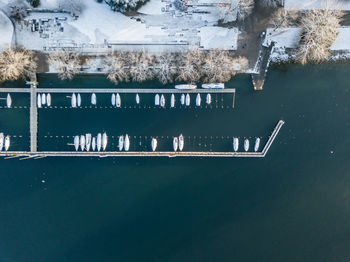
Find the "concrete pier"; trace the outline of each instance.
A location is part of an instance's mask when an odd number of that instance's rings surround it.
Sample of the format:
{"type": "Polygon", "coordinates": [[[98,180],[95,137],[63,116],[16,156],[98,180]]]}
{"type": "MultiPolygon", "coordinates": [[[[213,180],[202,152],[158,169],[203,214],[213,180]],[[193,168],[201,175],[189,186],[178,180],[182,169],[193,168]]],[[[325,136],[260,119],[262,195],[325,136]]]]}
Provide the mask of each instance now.
{"type": "Polygon", "coordinates": [[[37,143],[38,123],[38,114],[36,96],[37,98],[37,91],[36,93],[37,86],[35,83],[31,83],[30,90],[30,151],[33,153],[37,152],[37,143]]]}

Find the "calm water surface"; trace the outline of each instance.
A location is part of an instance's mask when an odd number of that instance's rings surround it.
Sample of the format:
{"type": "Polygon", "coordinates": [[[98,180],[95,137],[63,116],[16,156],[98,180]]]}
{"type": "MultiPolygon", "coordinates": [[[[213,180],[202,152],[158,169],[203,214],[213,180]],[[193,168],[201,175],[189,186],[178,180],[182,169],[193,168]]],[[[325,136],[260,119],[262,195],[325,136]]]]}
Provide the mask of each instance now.
{"type": "MultiPolygon", "coordinates": [[[[254,137],[259,136],[266,140],[278,120],[282,118],[286,122],[265,159],[103,158],[50,158],[38,160],[0,160],[0,261],[190,261],[350,261],[350,63],[301,67],[292,65],[274,68],[270,72],[263,92],[253,92],[249,77],[236,77],[227,86],[237,89],[235,109],[225,108],[231,98],[219,97],[218,107],[197,109],[177,108],[173,110],[152,108],[135,108],[128,97],[129,107],[121,110],[94,108],[72,110],[63,108],[39,110],[39,149],[66,150],[70,138],[56,138],[56,136],[72,136],[78,133],[107,131],[110,135],[129,133],[147,150],[147,142],[142,136],[172,136],[182,132],[193,139],[186,144],[191,149],[213,149],[228,150],[232,147],[226,136],[254,137]]],[[[29,148],[28,127],[28,96],[14,94],[14,105],[25,108],[0,109],[0,130],[15,136],[12,149],[29,148]]],[[[104,87],[112,85],[100,77],[83,77],[68,83],[59,81],[53,76],[40,76],[40,87],[87,86],[104,87]]],[[[69,100],[63,95],[52,98],[54,104],[69,105],[69,100]]],[[[98,103],[109,105],[109,96],[99,98],[98,103]]],[[[159,83],[149,82],[142,87],[160,87],[159,83]]],[[[169,147],[168,142],[165,138],[160,145],[163,149],[169,147]]],[[[127,88],[138,84],[125,84],[127,88]]]]}

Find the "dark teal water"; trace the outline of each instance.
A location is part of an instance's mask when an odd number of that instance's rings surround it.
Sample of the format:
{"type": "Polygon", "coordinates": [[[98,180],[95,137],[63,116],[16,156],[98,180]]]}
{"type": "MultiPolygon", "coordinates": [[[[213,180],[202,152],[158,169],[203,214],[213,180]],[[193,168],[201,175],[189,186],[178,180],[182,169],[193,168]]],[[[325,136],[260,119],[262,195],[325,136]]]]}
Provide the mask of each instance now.
{"type": "MultiPolygon", "coordinates": [[[[284,119],[286,123],[265,159],[251,159],[111,158],[107,159],[63,158],[50,158],[38,160],[0,160],[0,261],[234,261],[350,261],[350,109],[350,63],[328,65],[276,67],[269,72],[264,91],[253,93],[249,77],[236,77],[227,86],[237,88],[236,109],[218,108],[196,110],[177,108],[174,112],[152,108],[126,108],[121,112],[109,109],[40,109],[39,146],[43,150],[47,143],[58,149],[66,149],[68,140],[49,136],[71,136],[88,128],[95,132],[103,129],[112,135],[127,132],[135,136],[170,136],[182,132],[194,139],[190,147],[217,146],[226,150],[226,136],[254,137],[260,136],[266,139],[279,119],[284,119]]],[[[29,145],[27,108],[0,109],[0,127],[4,132],[21,136],[13,139],[14,149],[29,145]]],[[[68,84],[77,86],[84,85],[109,86],[102,78],[83,77],[68,84]]],[[[67,85],[48,75],[39,78],[41,86],[67,85]]],[[[28,102],[26,97],[16,96],[13,103],[24,107],[28,102]]],[[[145,83],[144,87],[160,85],[156,83],[145,83]]],[[[65,103],[65,97],[53,101],[65,103]]]]}

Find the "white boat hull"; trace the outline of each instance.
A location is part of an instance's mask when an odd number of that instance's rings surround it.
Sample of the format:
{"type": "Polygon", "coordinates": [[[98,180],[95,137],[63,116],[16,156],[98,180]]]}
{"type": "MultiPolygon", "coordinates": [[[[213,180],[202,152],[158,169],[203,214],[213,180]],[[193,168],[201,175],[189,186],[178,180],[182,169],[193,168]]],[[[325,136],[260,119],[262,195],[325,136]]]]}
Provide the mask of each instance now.
{"type": "Polygon", "coordinates": [[[80,137],[80,147],[81,151],[84,151],[85,150],[86,142],[85,137],[86,136],[82,135],[80,137]]]}
{"type": "Polygon", "coordinates": [[[245,139],[244,144],[244,150],[247,152],[249,149],[249,140],[247,139],[245,139]]]}
{"type": "Polygon", "coordinates": [[[199,93],[198,92],[196,99],[196,106],[200,106],[201,104],[201,97],[199,93]]]}
{"type": "Polygon", "coordinates": [[[48,93],[46,98],[47,106],[50,107],[51,105],[51,95],[52,94],[48,93]]]}
{"type": "Polygon", "coordinates": [[[75,136],[74,139],[74,146],[76,151],[78,151],[79,147],[79,136],[75,136]]]}
{"type": "Polygon", "coordinates": [[[107,146],[108,141],[108,137],[107,137],[106,133],[103,133],[102,140],[102,147],[103,151],[105,151],[107,146]]]}
{"type": "Polygon", "coordinates": [[[152,151],[155,151],[157,147],[157,139],[153,138],[152,139],[151,143],[152,151]]]}
{"type": "Polygon", "coordinates": [[[160,105],[160,97],[157,93],[155,96],[155,104],[156,106],[160,105]]]}
{"type": "Polygon", "coordinates": [[[94,152],[96,149],[96,139],[94,136],[92,139],[91,147],[94,152]]]}
{"type": "Polygon", "coordinates": [[[102,136],[100,132],[97,136],[97,151],[100,151],[102,146],[102,136]]]}
{"type": "Polygon", "coordinates": [[[171,108],[174,108],[175,106],[175,96],[173,93],[171,96],[171,108]]]}
{"type": "Polygon", "coordinates": [[[237,152],[239,147],[239,139],[238,138],[234,138],[233,141],[233,148],[235,152],[237,152]]]}
{"type": "Polygon", "coordinates": [[[160,106],[164,108],[165,106],[165,99],[164,95],[161,95],[160,102],[160,106]]]}
{"type": "Polygon", "coordinates": [[[124,146],[124,138],[125,137],[121,136],[119,138],[119,144],[118,145],[119,151],[122,151],[124,146]]]}
{"type": "Polygon", "coordinates": [[[182,151],[184,147],[184,138],[182,134],[181,134],[178,139],[179,143],[179,150],[182,151]]]}
{"type": "Polygon", "coordinates": [[[190,95],[188,94],[186,94],[186,106],[189,106],[190,104],[190,95]]]}
{"type": "Polygon", "coordinates": [[[91,103],[92,105],[96,105],[97,103],[97,98],[95,93],[92,93],[91,98],[91,103]]]}
{"type": "Polygon", "coordinates": [[[206,97],[206,102],[209,106],[211,103],[211,94],[208,93],[206,97]]]}
{"type": "Polygon", "coordinates": [[[4,146],[4,134],[2,133],[0,133],[0,151],[2,151],[4,146]]]}
{"type": "Polygon", "coordinates": [[[91,144],[92,140],[91,142],[92,137],[91,134],[87,134],[85,135],[86,143],[86,150],[89,151],[90,151],[91,144]]]}
{"type": "Polygon", "coordinates": [[[255,144],[254,146],[254,150],[256,153],[259,149],[260,143],[260,138],[256,138],[255,144]]]}
{"type": "Polygon", "coordinates": [[[197,86],[195,85],[187,84],[184,84],[180,85],[175,85],[176,90],[177,89],[184,90],[192,90],[197,88],[197,86]]]}
{"type": "Polygon", "coordinates": [[[126,135],[124,141],[124,149],[125,151],[129,151],[130,143],[129,137],[130,136],[126,135]]]}
{"type": "Polygon", "coordinates": [[[38,108],[41,108],[42,106],[42,101],[41,94],[38,94],[37,97],[37,104],[38,108]]]}
{"type": "Polygon", "coordinates": [[[116,107],[120,108],[121,106],[121,98],[118,92],[116,95],[116,107]]]}
{"type": "Polygon", "coordinates": [[[5,151],[8,151],[10,147],[10,138],[11,137],[7,136],[5,138],[4,148],[5,146],[5,151]]]}
{"type": "Polygon", "coordinates": [[[185,104],[185,96],[183,93],[181,96],[181,100],[180,98],[181,102],[180,100],[182,106],[183,105],[185,104]]]}
{"type": "Polygon", "coordinates": [[[73,93],[71,99],[71,106],[74,108],[76,108],[77,104],[77,99],[75,93],[73,93]]]}
{"type": "Polygon", "coordinates": [[[136,104],[140,104],[140,98],[139,94],[136,94],[135,101],[136,99],[136,104]]]}
{"type": "Polygon", "coordinates": [[[112,106],[115,106],[116,104],[116,98],[115,94],[112,94],[111,97],[111,102],[112,106]]]}
{"type": "Polygon", "coordinates": [[[12,104],[12,99],[10,94],[7,94],[6,103],[8,108],[11,108],[12,104]]]}
{"type": "Polygon", "coordinates": [[[175,137],[173,139],[173,148],[175,152],[178,150],[179,142],[178,144],[178,139],[179,138],[175,137]]]}
{"type": "Polygon", "coordinates": [[[224,89],[225,87],[224,83],[211,83],[209,84],[202,84],[202,88],[207,89],[224,89]]]}
{"type": "Polygon", "coordinates": [[[41,95],[42,103],[41,101],[42,105],[44,105],[46,104],[46,95],[47,94],[43,93],[41,95]]]}
{"type": "Polygon", "coordinates": [[[80,107],[81,105],[81,96],[78,92],[77,99],[77,106],[80,107]]]}

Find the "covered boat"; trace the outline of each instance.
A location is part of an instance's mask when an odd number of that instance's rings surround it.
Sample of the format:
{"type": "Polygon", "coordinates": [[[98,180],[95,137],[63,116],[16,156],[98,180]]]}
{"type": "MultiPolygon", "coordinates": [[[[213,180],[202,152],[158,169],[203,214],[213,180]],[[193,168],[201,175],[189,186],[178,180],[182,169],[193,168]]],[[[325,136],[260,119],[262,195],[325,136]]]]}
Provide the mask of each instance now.
{"type": "Polygon", "coordinates": [[[182,134],[181,133],[178,139],[179,145],[179,150],[182,151],[184,146],[184,138],[182,134]]]}
{"type": "Polygon", "coordinates": [[[102,146],[102,137],[101,133],[98,133],[97,138],[97,151],[100,151],[102,146]]]}
{"type": "Polygon", "coordinates": [[[186,106],[189,106],[190,104],[190,95],[188,94],[186,94],[186,106]]]}
{"type": "Polygon", "coordinates": [[[179,85],[175,85],[176,90],[177,89],[184,90],[192,90],[197,88],[197,87],[196,85],[188,84],[183,84],[179,85]]]}
{"type": "Polygon", "coordinates": [[[211,95],[209,92],[206,97],[206,102],[208,105],[211,104],[211,95]]]}
{"type": "Polygon", "coordinates": [[[4,134],[2,133],[0,133],[0,151],[2,151],[4,146],[4,134]]]}
{"type": "Polygon", "coordinates": [[[8,108],[11,108],[12,104],[12,99],[9,93],[7,94],[6,103],[8,108]]]}
{"type": "Polygon", "coordinates": [[[116,104],[116,96],[117,95],[113,94],[111,96],[111,102],[112,106],[115,106],[116,104]]]}
{"type": "Polygon", "coordinates": [[[51,105],[51,95],[49,92],[46,96],[46,102],[48,107],[52,106],[51,105]]]}
{"type": "Polygon", "coordinates": [[[108,140],[107,134],[104,132],[102,138],[102,147],[103,151],[105,151],[107,146],[108,140]]]}
{"type": "Polygon", "coordinates": [[[122,151],[124,146],[124,137],[123,136],[119,136],[119,140],[118,143],[119,141],[118,145],[119,151],[122,151]]]}
{"type": "Polygon", "coordinates": [[[224,83],[210,83],[208,84],[202,84],[202,88],[207,89],[224,89],[225,87],[224,83]]]}
{"type": "Polygon", "coordinates": [[[183,94],[182,93],[181,98],[180,100],[182,101],[180,101],[182,106],[183,105],[185,104],[185,94],[183,94]]]}
{"type": "Polygon", "coordinates": [[[74,139],[74,146],[76,151],[78,151],[79,147],[79,136],[75,136],[74,139]]]}
{"type": "Polygon", "coordinates": [[[91,147],[94,152],[96,149],[96,139],[94,136],[92,139],[91,147]]]}
{"type": "Polygon", "coordinates": [[[121,106],[121,98],[118,92],[116,95],[116,107],[120,108],[121,106]]]}
{"type": "Polygon", "coordinates": [[[129,136],[126,134],[124,141],[124,149],[125,151],[129,151],[130,143],[129,136]]]}
{"type": "Polygon", "coordinates": [[[178,145],[179,145],[178,141],[178,137],[174,137],[173,140],[173,148],[175,152],[178,150],[178,145]]]}
{"type": "Polygon", "coordinates": [[[85,135],[86,143],[86,150],[89,151],[91,146],[92,139],[92,135],[91,134],[87,134],[85,135]]]}
{"type": "Polygon", "coordinates": [[[234,139],[233,137],[233,148],[235,152],[237,152],[239,147],[239,139],[235,137],[234,139]]]}
{"type": "Polygon", "coordinates": [[[174,108],[175,106],[175,95],[173,94],[171,94],[171,108],[174,108]]]}
{"type": "Polygon", "coordinates": [[[160,98],[159,94],[156,94],[155,97],[155,104],[156,106],[160,105],[160,98]]]}
{"type": "Polygon", "coordinates": [[[198,93],[196,97],[196,106],[200,106],[201,104],[201,97],[199,93],[198,93]]]}
{"type": "Polygon", "coordinates": [[[46,94],[44,93],[41,94],[42,105],[45,105],[46,103],[46,94]]]}
{"type": "Polygon", "coordinates": [[[260,142],[260,138],[256,138],[254,147],[254,151],[257,152],[259,150],[260,142]]]}
{"type": "Polygon", "coordinates": [[[139,104],[140,102],[140,98],[139,94],[136,94],[135,101],[136,99],[136,104],[139,104]]]}
{"type": "Polygon", "coordinates": [[[9,151],[8,150],[10,146],[10,138],[8,135],[5,137],[4,148],[5,146],[5,151],[9,151]]]}
{"type": "Polygon", "coordinates": [[[165,98],[163,94],[162,93],[160,100],[160,106],[164,108],[165,106],[165,98]]]}
{"type": "Polygon", "coordinates": [[[37,97],[37,107],[40,108],[42,107],[42,101],[41,94],[38,94],[37,97]]]}
{"type": "Polygon", "coordinates": [[[245,139],[244,144],[244,150],[247,152],[249,149],[249,140],[247,139],[245,139]]]}
{"type": "Polygon", "coordinates": [[[71,99],[71,105],[74,109],[77,105],[77,98],[75,94],[76,93],[73,93],[71,99]]]}
{"type": "Polygon", "coordinates": [[[81,96],[78,92],[77,97],[77,106],[80,107],[81,105],[81,100],[82,102],[81,96]]]}
{"type": "Polygon", "coordinates": [[[85,150],[86,142],[85,136],[83,135],[81,135],[80,138],[80,148],[83,152],[85,150]]]}
{"type": "Polygon", "coordinates": [[[156,138],[152,138],[151,144],[152,148],[152,151],[155,151],[157,147],[157,139],[156,138]]]}
{"type": "Polygon", "coordinates": [[[91,98],[91,103],[92,105],[96,105],[97,101],[97,98],[95,93],[92,93],[91,98]]]}

